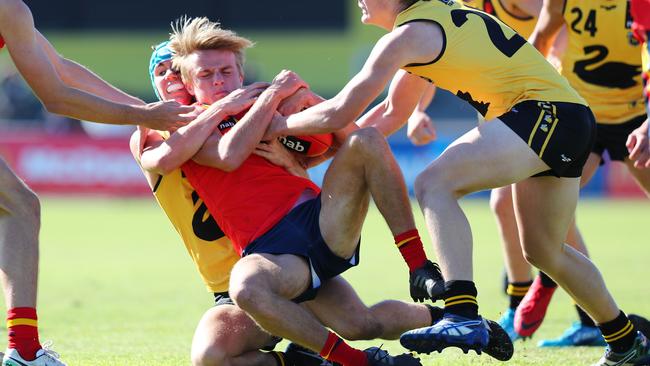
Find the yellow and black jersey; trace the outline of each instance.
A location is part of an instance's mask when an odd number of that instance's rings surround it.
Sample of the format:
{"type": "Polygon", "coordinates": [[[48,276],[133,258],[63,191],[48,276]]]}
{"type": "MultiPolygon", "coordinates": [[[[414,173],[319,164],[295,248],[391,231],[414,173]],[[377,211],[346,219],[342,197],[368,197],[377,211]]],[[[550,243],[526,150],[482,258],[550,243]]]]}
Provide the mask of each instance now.
{"type": "MultiPolygon", "coordinates": [[[[185,177],[180,168],[164,176],[160,176],[153,189],[153,193],[157,201],[182,239],[208,290],[212,292],[228,292],[229,276],[232,268],[239,258],[230,241],[224,234],[208,211],[206,206],[185,177]]],[[[166,133],[161,133],[164,138],[166,133]]]]}
{"type": "Polygon", "coordinates": [[[453,0],[424,0],[416,3],[398,15],[395,26],[417,21],[434,22],[442,28],[444,40],[441,54],[429,63],[408,65],[404,67],[406,71],[429,80],[442,88],[450,91],[468,102],[488,120],[495,118],[509,111],[515,104],[527,100],[576,103],[586,105],[584,100],[537,50],[511,28],[494,17],[453,0]]]}
{"type": "Polygon", "coordinates": [[[538,17],[537,15],[531,16],[524,16],[524,17],[513,14],[505,8],[500,0],[462,0],[468,6],[482,11],[494,16],[512,28],[523,37],[527,39],[529,38],[533,31],[537,22],[538,17]]]}
{"type": "Polygon", "coordinates": [[[616,124],[628,121],[644,113],[642,77],[642,46],[632,37],[631,29],[630,0],[566,0],[564,12],[564,16],[568,31],[568,45],[562,60],[562,73],[573,87],[587,100],[598,122],[606,124],[616,124]]]}

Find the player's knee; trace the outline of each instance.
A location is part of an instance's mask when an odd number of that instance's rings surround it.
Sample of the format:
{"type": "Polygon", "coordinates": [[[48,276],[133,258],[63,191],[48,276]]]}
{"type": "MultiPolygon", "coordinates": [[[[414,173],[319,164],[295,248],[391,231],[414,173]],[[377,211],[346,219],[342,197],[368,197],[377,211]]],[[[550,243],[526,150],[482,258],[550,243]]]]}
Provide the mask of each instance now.
{"type": "Polygon", "coordinates": [[[249,277],[247,278],[243,278],[239,283],[233,284],[231,280],[229,293],[236,305],[247,312],[256,312],[262,305],[260,299],[264,297],[264,295],[267,291],[266,287],[254,278],[249,277]]]}
{"type": "Polygon", "coordinates": [[[421,203],[425,202],[431,195],[433,195],[450,190],[445,184],[445,179],[444,174],[440,174],[439,170],[434,167],[429,167],[418,175],[414,183],[414,189],[417,200],[421,203]]]}
{"type": "Polygon", "coordinates": [[[34,192],[25,185],[21,183],[20,184],[16,184],[9,188],[7,194],[8,200],[3,203],[3,208],[9,215],[14,217],[31,230],[40,226],[40,221],[41,207],[39,199],[35,192],[34,192]]]}
{"type": "Polygon", "coordinates": [[[554,255],[554,251],[546,246],[542,245],[543,246],[523,246],[523,255],[527,262],[539,269],[546,270],[553,265],[555,257],[554,255]]]}
{"type": "Polygon", "coordinates": [[[358,153],[363,154],[369,153],[370,156],[376,157],[375,153],[379,150],[385,148],[386,144],[385,137],[375,128],[369,127],[371,128],[365,128],[359,129],[351,133],[346,140],[347,145],[358,153]]]}
{"type": "Polygon", "coordinates": [[[510,216],[514,215],[512,200],[511,195],[508,195],[509,191],[505,192],[500,190],[492,190],[490,197],[490,207],[493,213],[499,218],[510,216]]]}

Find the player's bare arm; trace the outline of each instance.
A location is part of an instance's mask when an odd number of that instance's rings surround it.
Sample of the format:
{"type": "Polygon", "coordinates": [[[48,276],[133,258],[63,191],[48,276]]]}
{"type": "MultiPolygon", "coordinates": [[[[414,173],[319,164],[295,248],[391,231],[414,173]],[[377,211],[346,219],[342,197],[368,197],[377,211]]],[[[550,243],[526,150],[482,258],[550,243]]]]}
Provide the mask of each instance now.
{"type": "Polygon", "coordinates": [[[156,104],[144,106],[125,105],[112,102],[68,86],[63,82],[50,62],[38,39],[37,31],[35,30],[32,15],[28,7],[21,0],[3,0],[0,4],[0,33],[4,39],[12,59],[18,70],[47,109],[54,113],[65,115],[75,118],[113,124],[142,124],[153,127],[163,129],[178,127],[190,121],[192,117],[181,115],[191,110],[176,103],[156,104]]]}
{"type": "Polygon", "coordinates": [[[407,132],[407,136],[414,145],[425,145],[436,140],[437,134],[432,119],[426,112],[427,109],[434,97],[436,89],[435,85],[430,85],[423,94],[414,111],[408,119],[407,132]]]}
{"type": "Polygon", "coordinates": [[[544,0],[543,6],[537,23],[535,29],[529,39],[529,42],[539,50],[545,57],[548,56],[556,38],[561,29],[564,24],[563,10],[564,6],[564,0],[544,0]]]}
{"type": "MultiPolygon", "coordinates": [[[[367,107],[382,91],[399,68],[410,63],[423,63],[432,61],[440,54],[443,44],[443,34],[437,25],[423,22],[413,22],[398,28],[381,38],[377,43],[363,68],[335,97],[305,111],[288,117],[284,120],[279,119],[274,122],[266,137],[271,137],[284,134],[305,135],[329,132],[337,130],[357,119],[367,107]]],[[[412,112],[412,107],[407,113],[412,112]]]]}
{"type": "Polygon", "coordinates": [[[360,127],[375,127],[386,136],[390,135],[397,131],[406,123],[426,91],[431,84],[418,76],[410,74],[403,70],[399,70],[392,79],[386,99],[361,117],[356,123],[360,127]]]}
{"type": "Polygon", "coordinates": [[[96,74],[82,65],[74,61],[61,56],[47,39],[36,29],[37,41],[45,52],[50,62],[63,82],[68,86],[93,94],[114,102],[119,103],[138,105],[146,104],[142,100],[126,93],[111,85],[96,74]]]}
{"type": "Polygon", "coordinates": [[[307,87],[306,83],[294,73],[284,69],[274,80],[270,87],[265,90],[242,119],[226,134],[220,138],[211,137],[193,159],[197,163],[227,171],[231,171],[237,169],[253,151],[262,138],[276,111],[282,100],[294,94],[299,88],[307,87]]]}

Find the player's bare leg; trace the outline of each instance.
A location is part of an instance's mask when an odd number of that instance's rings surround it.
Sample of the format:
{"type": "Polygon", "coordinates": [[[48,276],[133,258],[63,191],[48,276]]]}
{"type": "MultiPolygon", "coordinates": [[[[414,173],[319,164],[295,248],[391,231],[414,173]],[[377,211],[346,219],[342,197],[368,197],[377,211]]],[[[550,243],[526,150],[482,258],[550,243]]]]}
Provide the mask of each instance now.
{"type": "Polygon", "coordinates": [[[35,307],[36,303],[38,264],[38,235],[40,227],[40,203],[35,193],[25,185],[23,181],[15,175],[4,161],[0,159],[0,201],[0,267],[2,271],[2,282],[7,308],[20,307],[35,307]]]}
{"type": "MultiPolygon", "coordinates": [[[[422,209],[445,275],[448,281],[445,311],[452,315],[448,323],[451,327],[459,322],[454,317],[460,314],[462,320],[477,315],[476,289],[472,281],[472,237],[468,222],[457,201],[467,193],[517,182],[515,204],[520,237],[527,258],[558,281],[595,320],[608,323],[615,321],[618,327],[618,308],[608,292],[596,267],[585,257],[563,244],[573,217],[579,189],[579,179],[527,178],[550,169],[526,143],[502,122],[497,119],[483,124],[464,135],[447,148],[416,180],[416,193],[422,209]],[[586,292],[581,284],[586,278],[594,279],[586,292]],[[575,270],[566,270],[567,266],[572,266],[575,270]]],[[[445,332],[444,319],[429,332],[437,337],[445,332]]],[[[453,345],[456,340],[446,341],[447,337],[439,337],[443,346],[453,345]]],[[[465,346],[475,344],[473,340],[466,342],[465,346]]]]}
{"type": "Polygon", "coordinates": [[[306,260],[294,255],[251,254],[242,258],[235,266],[231,274],[230,292],[237,305],[247,312],[262,328],[275,335],[282,337],[318,353],[323,357],[331,361],[340,363],[344,366],[374,366],[385,365],[421,366],[418,360],[409,355],[393,357],[377,349],[359,350],[351,347],[335,334],[327,330],[312,313],[290,300],[296,298],[311,286],[311,272],[306,260]]]}
{"type": "Polygon", "coordinates": [[[386,300],[369,307],[364,304],[355,291],[346,280],[339,276],[324,282],[315,300],[304,303],[324,325],[332,329],[336,329],[337,333],[347,340],[371,340],[376,338],[389,339],[398,339],[400,334],[407,330],[428,326],[432,323],[431,311],[425,305],[409,303],[395,300],[386,300]]]}
{"type": "Polygon", "coordinates": [[[289,300],[297,297],[310,287],[310,268],[304,259],[294,255],[251,254],[242,258],[232,270],[230,284],[230,294],[237,305],[253,317],[256,322],[265,330],[270,333],[293,341],[317,352],[322,348],[328,336],[328,332],[313,315],[299,305],[289,300]]]}
{"type": "Polygon", "coordinates": [[[524,252],[528,261],[548,274],[569,293],[576,302],[599,323],[610,321],[618,315],[618,307],[607,290],[599,271],[588,258],[564,243],[569,225],[572,221],[577,201],[579,186],[579,178],[536,177],[517,183],[515,187],[515,205],[524,252]]]}
{"type": "Polygon", "coordinates": [[[490,205],[497,221],[497,225],[501,241],[506,270],[509,282],[514,283],[523,283],[531,280],[531,268],[523,256],[521,249],[515,215],[512,200],[512,193],[511,184],[503,187],[492,189],[490,197],[490,205]]]}
{"type": "Polygon", "coordinates": [[[438,296],[444,289],[441,276],[437,267],[427,259],[417,232],[407,191],[402,174],[383,135],[375,128],[364,128],[351,133],[340,148],[329,167],[324,179],[321,198],[322,206],[319,222],[322,235],[332,252],[344,258],[349,258],[350,245],[358,240],[366,213],[370,195],[386,221],[394,237],[397,245],[409,268],[411,297],[417,301],[438,296]]]}
{"type": "Polygon", "coordinates": [[[191,357],[193,366],[274,366],[278,364],[271,354],[258,351],[273,341],[272,335],[265,332],[241,309],[233,305],[219,305],[208,310],[201,319],[195,332],[192,344],[191,357]]]}
{"type": "Polygon", "coordinates": [[[464,351],[474,349],[480,352],[489,342],[488,328],[478,314],[477,290],[473,281],[472,256],[472,237],[469,223],[457,200],[467,194],[479,190],[504,186],[548,169],[525,142],[501,121],[496,120],[481,124],[455,141],[417,177],[415,185],[416,195],[423,211],[428,229],[445,278],[445,316],[439,323],[427,329],[405,333],[401,338],[402,344],[410,349],[422,352],[430,352],[452,346],[461,347],[464,351]],[[460,326],[469,331],[458,332],[450,329],[460,326]],[[431,340],[429,346],[421,340],[431,340]]]}
{"type": "Polygon", "coordinates": [[[359,238],[363,220],[364,222],[370,194],[388,224],[391,232],[395,235],[414,228],[414,220],[402,173],[392,155],[383,135],[373,127],[354,131],[337,153],[325,176],[323,183],[322,208],[320,219],[321,230],[325,240],[334,253],[349,252],[350,238],[359,238]],[[351,223],[345,227],[341,227],[342,222],[351,223]]]}
{"type": "Polygon", "coordinates": [[[455,141],[417,177],[415,185],[416,195],[424,213],[427,225],[446,280],[462,280],[473,281],[472,261],[472,236],[468,221],[457,200],[466,194],[480,190],[505,186],[547,169],[547,167],[519,137],[502,122],[496,120],[481,124],[455,141]]]}
{"type": "Polygon", "coordinates": [[[50,357],[41,347],[39,340],[36,307],[36,298],[39,254],[38,241],[40,226],[40,204],[38,198],[34,192],[26,186],[24,182],[14,174],[4,160],[0,159],[0,273],[7,309],[7,322],[9,341],[7,354],[4,358],[31,365],[31,361],[38,358],[38,362],[44,362],[48,365],[63,365],[60,361],[50,357]]]}

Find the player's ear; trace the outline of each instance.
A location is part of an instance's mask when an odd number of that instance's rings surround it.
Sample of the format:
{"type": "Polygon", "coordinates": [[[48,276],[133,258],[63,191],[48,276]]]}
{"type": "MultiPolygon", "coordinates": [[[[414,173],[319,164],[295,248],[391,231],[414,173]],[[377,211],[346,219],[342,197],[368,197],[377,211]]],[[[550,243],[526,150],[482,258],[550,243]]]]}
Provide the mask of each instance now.
{"type": "Polygon", "coordinates": [[[183,80],[183,84],[184,84],[186,89],[190,95],[195,96],[194,86],[191,80],[189,81],[187,81],[183,80]]]}

